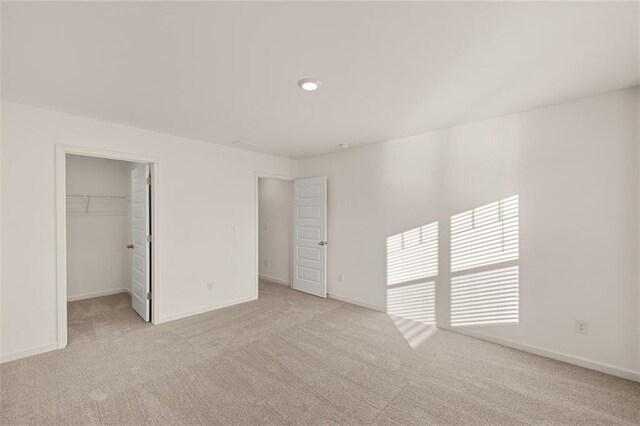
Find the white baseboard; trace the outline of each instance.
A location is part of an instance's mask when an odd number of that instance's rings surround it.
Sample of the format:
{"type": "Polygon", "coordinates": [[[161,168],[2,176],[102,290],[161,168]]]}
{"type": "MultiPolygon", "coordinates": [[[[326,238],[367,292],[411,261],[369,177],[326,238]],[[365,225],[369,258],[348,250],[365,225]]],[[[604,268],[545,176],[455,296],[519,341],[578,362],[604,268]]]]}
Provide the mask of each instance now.
{"type": "MultiPolygon", "coordinates": [[[[247,302],[258,299],[255,295],[247,298],[242,298],[193,310],[162,318],[157,324],[163,323],[219,309],[247,302]]],[[[0,354],[0,363],[3,363],[31,356],[47,352],[58,349],[58,343],[54,342],[46,345],[21,351],[4,354],[0,354]]],[[[129,291],[123,288],[122,290],[114,291],[109,294],[115,294],[129,291]]]]}
{"type": "Polygon", "coordinates": [[[130,293],[129,289],[123,288],[118,289],[114,289],[95,292],[72,296],[68,296],[67,299],[68,302],[75,301],[104,296],[110,295],[127,292],[130,293]]]}
{"type": "Polygon", "coordinates": [[[27,357],[36,355],[58,349],[57,341],[46,345],[25,350],[0,355],[0,363],[3,363],[27,357]]]}
{"type": "Polygon", "coordinates": [[[178,314],[174,315],[170,315],[162,318],[155,324],[160,324],[188,317],[231,306],[252,301],[257,300],[257,296],[252,296],[250,297],[242,298],[226,302],[203,307],[193,310],[188,311],[178,314]]]}
{"type": "Polygon", "coordinates": [[[439,328],[484,340],[493,343],[549,358],[601,372],[626,379],[640,382],[640,372],[636,372],[604,363],[550,350],[535,346],[519,343],[511,340],[494,337],[486,334],[455,327],[445,326],[437,326],[439,328]]]}
{"type": "Polygon", "coordinates": [[[332,294],[327,294],[327,297],[344,302],[355,305],[363,307],[374,310],[380,312],[385,312],[385,310],[373,305],[369,304],[353,299],[348,298],[334,293],[330,293],[332,294]]]}
{"type": "Polygon", "coordinates": [[[288,281],[266,275],[259,275],[259,279],[265,280],[271,282],[278,284],[289,286],[290,286],[290,282],[288,281]]]}

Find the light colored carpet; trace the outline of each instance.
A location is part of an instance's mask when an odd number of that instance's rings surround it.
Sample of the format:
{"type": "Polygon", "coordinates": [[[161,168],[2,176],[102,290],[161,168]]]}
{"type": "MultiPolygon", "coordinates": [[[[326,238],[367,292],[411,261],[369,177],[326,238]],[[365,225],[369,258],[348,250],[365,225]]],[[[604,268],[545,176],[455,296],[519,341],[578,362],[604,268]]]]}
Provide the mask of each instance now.
{"type": "Polygon", "coordinates": [[[151,325],[144,321],[133,309],[131,305],[131,297],[127,292],[71,302],[67,303],[68,321],[68,346],[73,346],[80,343],[92,341],[105,337],[112,337],[151,325]]]}
{"type": "MultiPolygon", "coordinates": [[[[1,423],[10,424],[305,424],[640,424],[640,384],[444,331],[436,331],[413,349],[388,315],[340,302],[315,298],[275,284],[260,283],[260,300],[156,326],[130,327],[106,326],[102,319],[66,349],[0,365],[1,423]]],[[[405,334],[410,340],[424,330],[401,323],[405,334]]],[[[80,320],[79,310],[74,318],[80,320]]]]}

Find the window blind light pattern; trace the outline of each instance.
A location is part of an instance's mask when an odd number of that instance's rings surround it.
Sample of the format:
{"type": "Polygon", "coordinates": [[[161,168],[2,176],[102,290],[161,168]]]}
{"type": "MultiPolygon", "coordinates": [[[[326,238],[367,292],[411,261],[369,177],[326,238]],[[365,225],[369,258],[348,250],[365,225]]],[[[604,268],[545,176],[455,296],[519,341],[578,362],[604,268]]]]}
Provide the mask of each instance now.
{"type": "Polygon", "coordinates": [[[519,210],[518,195],[510,197],[451,217],[451,271],[453,272],[518,259],[519,255],[519,210]]]}
{"type": "Polygon", "coordinates": [[[434,222],[387,238],[386,245],[387,269],[387,286],[431,277],[438,275],[438,222],[434,222]]]}
{"type": "Polygon", "coordinates": [[[424,324],[435,324],[435,281],[427,281],[429,282],[419,283],[387,289],[387,313],[399,317],[415,321],[424,324]]]}
{"type": "Polygon", "coordinates": [[[424,343],[433,335],[437,332],[437,327],[433,324],[426,324],[400,317],[391,315],[391,319],[394,323],[399,331],[404,337],[411,348],[415,349],[424,343]]]}
{"type": "Polygon", "coordinates": [[[509,324],[517,324],[519,320],[519,266],[512,266],[504,268],[453,277],[451,283],[451,326],[509,324]]]}
{"type": "Polygon", "coordinates": [[[519,266],[517,265],[519,257],[519,197],[515,195],[451,217],[451,291],[450,318],[452,326],[490,325],[503,324],[517,324],[519,320],[519,266]]]}

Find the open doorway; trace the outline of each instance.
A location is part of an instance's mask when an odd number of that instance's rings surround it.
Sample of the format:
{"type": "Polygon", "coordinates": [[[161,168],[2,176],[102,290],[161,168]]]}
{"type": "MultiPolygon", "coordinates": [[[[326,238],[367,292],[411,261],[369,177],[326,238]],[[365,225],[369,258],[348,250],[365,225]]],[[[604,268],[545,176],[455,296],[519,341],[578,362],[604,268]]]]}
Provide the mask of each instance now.
{"type": "Polygon", "coordinates": [[[295,290],[324,298],[327,297],[327,180],[325,176],[299,179],[257,173],[255,182],[256,230],[255,236],[256,240],[256,297],[260,296],[260,289],[275,285],[285,285],[295,290]]]}
{"type": "Polygon", "coordinates": [[[265,177],[258,177],[258,261],[259,289],[262,290],[272,285],[280,285],[291,286],[291,236],[292,224],[291,220],[292,206],[293,181],[289,179],[265,177]]]}
{"type": "Polygon", "coordinates": [[[66,153],[64,157],[64,236],[66,307],[64,318],[66,332],[65,343],[73,344],[95,341],[102,338],[122,334],[148,325],[154,314],[152,307],[152,206],[151,165],[147,163],[66,153]]]}

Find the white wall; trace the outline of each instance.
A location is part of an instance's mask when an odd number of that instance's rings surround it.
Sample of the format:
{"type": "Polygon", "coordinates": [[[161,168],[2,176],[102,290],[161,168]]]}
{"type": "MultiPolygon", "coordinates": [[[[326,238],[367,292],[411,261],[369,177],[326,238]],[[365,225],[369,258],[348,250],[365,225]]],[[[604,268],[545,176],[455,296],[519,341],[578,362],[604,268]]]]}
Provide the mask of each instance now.
{"type": "Polygon", "coordinates": [[[56,340],[55,171],[55,144],[69,144],[157,157],[159,164],[155,194],[159,203],[158,231],[160,264],[157,284],[160,295],[158,319],[163,321],[255,298],[255,172],[295,176],[297,172],[296,161],[148,131],[12,103],[3,103],[2,210],[3,231],[2,248],[2,320],[1,353],[5,360],[55,347],[56,340]],[[214,282],[213,291],[207,292],[207,282],[214,282]]]}
{"type": "Polygon", "coordinates": [[[259,222],[260,226],[259,235],[259,272],[261,277],[282,284],[290,285],[290,270],[291,222],[292,182],[286,180],[266,178],[259,178],[259,222]]]}
{"type": "Polygon", "coordinates": [[[131,252],[125,246],[131,242],[130,185],[130,171],[133,163],[122,161],[83,156],[68,155],[66,161],[66,181],[67,201],[67,300],[74,300],[131,290],[131,252]],[[89,211],[85,213],[86,200],[72,195],[90,195],[126,197],[124,199],[89,198],[89,211]]]}
{"type": "Polygon", "coordinates": [[[440,273],[437,292],[437,324],[448,326],[448,225],[450,216],[518,193],[520,202],[520,325],[473,327],[467,330],[549,354],[566,355],[572,360],[630,377],[639,378],[638,197],[638,89],[630,89],[572,102],[300,161],[301,177],[328,175],[328,241],[328,293],[385,310],[385,237],[435,221],[440,221],[440,273]],[[574,319],[590,321],[589,336],[574,333],[574,319]],[[337,274],[343,274],[343,283],[337,284],[337,274]]]}
{"type": "MultiPolygon", "coordinates": [[[[520,195],[520,325],[476,328],[482,335],[554,354],[566,354],[575,362],[587,361],[619,373],[638,374],[640,329],[638,273],[638,89],[623,91],[301,161],[302,176],[329,176],[328,293],[385,309],[385,237],[436,220],[444,227],[451,215],[514,194],[520,195]],[[586,336],[574,333],[574,318],[590,321],[590,333],[586,336]],[[337,273],[343,273],[343,284],[337,284],[337,273]]],[[[56,347],[55,220],[54,147],[57,142],[158,157],[160,163],[158,197],[160,205],[162,298],[159,313],[161,321],[255,298],[254,184],[256,171],[291,176],[298,174],[296,161],[249,152],[11,103],[3,103],[2,190],[2,331],[0,351],[4,360],[56,347]],[[214,292],[207,292],[208,281],[214,282],[214,292]]],[[[446,279],[448,237],[440,232],[441,276],[438,285],[438,324],[448,323],[446,279]]]]}

